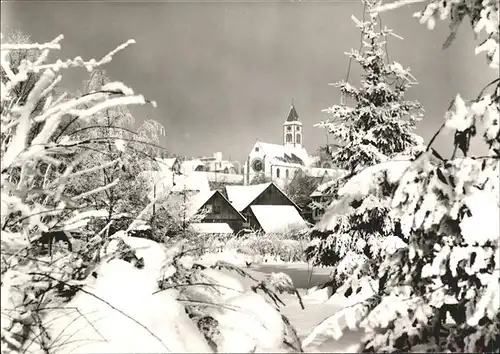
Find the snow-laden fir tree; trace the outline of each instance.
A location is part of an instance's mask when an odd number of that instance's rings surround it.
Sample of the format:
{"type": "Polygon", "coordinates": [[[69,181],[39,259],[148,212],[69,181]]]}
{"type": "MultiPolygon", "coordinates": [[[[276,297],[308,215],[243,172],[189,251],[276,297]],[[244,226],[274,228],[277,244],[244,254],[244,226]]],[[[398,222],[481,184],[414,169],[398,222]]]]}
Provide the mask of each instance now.
{"type": "MultiPolygon", "coordinates": [[[[444,128],[455,132],[455,148],[462,151],[464,157],[431,161],[431,148],[422,154],[402,173],[392,204],[396,216],[400,218],[403,230],[409,235],[408,246],[386,254],[378,274],[379,280],[374,293],[362,302],[343,311],[318,326],[307,342],[316,343],[323,341],[327,332],[332,330],[341,331],[344,325],[339,322],[347,322],[350,327],[362,327],[366,333],[363,345],[365,351],[436,352],[495,352],[500,346],[500,256],[499,252],[500,228],[498,216],[500,212],[500,131],[500,85],[497,77],[482,90],[476,98],[466,101],[457,95],[445,117],[444,128]],[[468,156],[470,139],[477,135],[490,149],[486,156],[468,156]]],[[[437,0],[429,2],[423,11],[415,15],[432,30],[436,17],[450,18],[452,35],[464,17],[469,16],[475,35],[486,35],[486,39],[476,48],[476,54],[485,50],[489,66],[495,70],[499,68],[499,6],[497,0],[446,1],[437,0]]]]}
{"type": "Polygon", "coordinates": [[[332,156],[333,164],[351,173],[332,184],[329,192],[335,196],[333,201],[316,227],[312,234],[313,239],[307,250],[308,256],[317,265],[334,266],[333,282],[339,284],[357,267],[369,259],[376,259],[382,241],[385,237],[399,233],[397,220],[389,217],[390,205],[390,196],[396,187],[395,183],[386,183],[383,188],[371,191],[365,196],[349,195],[341,188],[351,177],[361,173],[365,175],[364,169],[370,168],[377,171],[373,178],[386,180],[386,162],[400,156],[402,165],[421,147],[421,138],[412,132],[416,123],[421,117],[422,110],[418,102],[405,100],[404,94],[416,82],[410,72],[397,62],[388,62],[386,50],[386,40],[394,33],[386,28],[380,28],[379,16],[369,11],[381,2],[377,0],[363,0],[366,9],[362,21],[352,17],[362,35],[362,49],[346,53],[362,68],[361,83],[359,89],[345,81],[335,84],[353,105],[335,105],[325,111],[332,117],[319,125],[327,128],[340,144],[332,156]]]}

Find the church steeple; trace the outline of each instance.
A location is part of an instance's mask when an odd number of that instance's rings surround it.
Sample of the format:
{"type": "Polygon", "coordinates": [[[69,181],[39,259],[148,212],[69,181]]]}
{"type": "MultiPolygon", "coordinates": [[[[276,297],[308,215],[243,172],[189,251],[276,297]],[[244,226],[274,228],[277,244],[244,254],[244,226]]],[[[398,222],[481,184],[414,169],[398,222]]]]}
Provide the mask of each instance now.
{"type": "Polygon", "coordinates": [[[299,119],[299,117],[293,104],[293,102],[289,113],[289,114],[286,120],[287,122],[298,121],[299,119]]]}
{"type": "Polygon", "coordinates": [[[285,146],[301,146],[303,142],[302,135],[302,124],[299,119],[299,117],[294,105],[293,101],[292,99],[292,104],[287,118],[283,124],[283,141],[285,146]]]}

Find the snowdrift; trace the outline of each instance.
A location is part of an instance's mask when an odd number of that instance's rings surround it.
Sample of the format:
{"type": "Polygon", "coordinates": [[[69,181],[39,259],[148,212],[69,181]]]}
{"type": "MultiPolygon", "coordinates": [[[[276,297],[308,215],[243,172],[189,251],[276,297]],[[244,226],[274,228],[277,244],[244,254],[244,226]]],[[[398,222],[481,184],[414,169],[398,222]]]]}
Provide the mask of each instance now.
{"type": "MultiPolygon", "coordinates": [[[[177,288],[159,291],[158,281],[165,273],[166,268],[172,273],[181,270],[171,269],[172,251],[153,241],[118,234],[117,236],[135,249],[137,255],[144,258],[144,268],[138,269],[132,264],[120,259],[106,259],[106,255],[116,249],[116,242],[111,242],[103,253],[103,260],[88,278],[85,285],[63,308],[44,311],[44,324],[51,339],[49,344],[50,352],[55,354],[139,353],[175,352],[200,353],[214,352],[214,348],[193,320],[186,314],[186,300],[181,300],[177,288]]],[[[215,269],[207,268],[197,273],[193,283],[206,284],[185,287],[190,302],[207,304],[206,315],[216,319],[218,331],[215,341],[219,352],[284,352],[285,326],[281,314],[262,296],[245,287],[237,277],[215,269]]],[[[41,350],[39,344],[31,344],[27,352],[37,352],[41,350]]],[[[192,267],[192,263],[185,261],[186,267],[192,267]]]]}

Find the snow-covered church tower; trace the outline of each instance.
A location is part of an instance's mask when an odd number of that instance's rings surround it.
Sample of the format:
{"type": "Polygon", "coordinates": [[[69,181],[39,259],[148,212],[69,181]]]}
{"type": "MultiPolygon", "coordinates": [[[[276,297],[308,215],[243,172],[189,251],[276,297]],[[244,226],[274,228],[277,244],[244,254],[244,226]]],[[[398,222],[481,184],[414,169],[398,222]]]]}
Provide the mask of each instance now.
{"type": "Polygon", "coordinates": [[[293,104],[293,102],[286,120],[283,124],[283,145],[289,147],[293,146],[294,147],[301,147],[303,143],[302,128],[302,124],[299,119],[299,117],[293,104]]]}
{"type": "Polygon", "coordinates": [[[303,145],[303,136],[302,125],[296,110],[292,102],[292,105],[285,121],[282,125],[283,133],[283,144],[266,143],[257,140],[249,154],[246,162],[244,166],[244,184],[250,184],[255,177],[262,176],[276,183],[281,187],[287,184],[295,175],[296,171],[310,166],[311,158],[307,152],[303,145]]]}

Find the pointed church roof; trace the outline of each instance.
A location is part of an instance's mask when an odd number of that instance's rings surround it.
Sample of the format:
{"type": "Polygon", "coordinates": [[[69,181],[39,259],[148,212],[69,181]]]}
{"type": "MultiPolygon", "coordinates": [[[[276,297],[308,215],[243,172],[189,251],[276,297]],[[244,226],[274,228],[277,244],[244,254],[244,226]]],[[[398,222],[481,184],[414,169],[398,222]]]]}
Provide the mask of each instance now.
{"type": "Polygon", "coordinates": [[[287,122],[298,121],[299,119],[299,117],[297,113],[293,104],[292,103],[289,114],[286,120],[287,122]]]}

